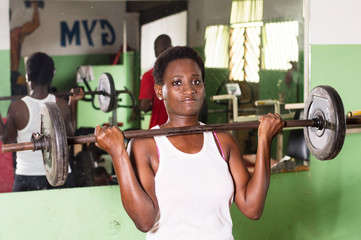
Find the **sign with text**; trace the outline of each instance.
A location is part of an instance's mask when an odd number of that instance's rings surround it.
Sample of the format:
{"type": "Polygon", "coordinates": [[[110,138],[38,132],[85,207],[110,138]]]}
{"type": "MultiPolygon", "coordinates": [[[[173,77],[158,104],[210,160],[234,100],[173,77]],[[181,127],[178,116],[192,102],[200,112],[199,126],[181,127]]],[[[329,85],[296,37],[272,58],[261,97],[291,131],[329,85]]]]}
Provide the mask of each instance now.
{"type": "MultiPolygon", "coordinates": [[[[123,43],[123,28],[125,17],[125,2],[113,1],[109,2],[105,1],[98,2],[94,1],[81,1],[77,2],[69,1],[62,1],[50,2],[46,1],[43,8],[38,10],[40,25],[32,33],[25,37],[22,48],[22,55],[25,56],[37,51],[43,51],[50,55],[66,55],[89,54],[99,54],[116,53],[123,43]]],[[[16,1],[16,4],[10,4],[12,11],[12,18],[10,23],[11,29],[24,25],[33,20],[34,12],[33,6],[27,7],[21,2],[16,1]]]]}

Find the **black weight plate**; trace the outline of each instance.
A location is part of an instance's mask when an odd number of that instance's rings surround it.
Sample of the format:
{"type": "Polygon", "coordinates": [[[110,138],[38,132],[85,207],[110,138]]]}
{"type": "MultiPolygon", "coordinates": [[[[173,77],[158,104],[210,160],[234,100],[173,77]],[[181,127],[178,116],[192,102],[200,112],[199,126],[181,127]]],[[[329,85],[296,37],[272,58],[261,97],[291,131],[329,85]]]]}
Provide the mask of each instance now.
{"type": "Polygon", "coordinates": [[[62,114],[59,108],[56,103],[45,103],[41,109],[41,133],[48,141],[48,146],[42,150],[43,159],[45,170],[46,176],[49,183],[53,186],[59,186],[63,185],[66,181],[68,174],[69,151],[68,147],[65,124],[63,118],[62,114]]]}
{"type": "Polygon", "coordinates": [[[313,156],[320,160],[329,160],[335,158],[341,150],[344,142],[346,131],[346,120],[343,103],[337,91],[332,87],[323,85],[315,88],[311,91],[305,102],[304,113],[304,119],[313,119],[317,117],[322,117],[326,122],[326,127],[319,129],[315,127],[305,127],[304,130],[305,141],[310,152],[313,156]]]}
{"type": "Polygon", "coordinates": [[[115,91],[114,81],[110,73],[103,73],[100,77],[98,83],[98,91],[104,91],[107,95],[98,94],[98,100],[100,109],[104,112],[109,112],[113,110],[116,106],[117,100],[116,89],[115,91]]]}

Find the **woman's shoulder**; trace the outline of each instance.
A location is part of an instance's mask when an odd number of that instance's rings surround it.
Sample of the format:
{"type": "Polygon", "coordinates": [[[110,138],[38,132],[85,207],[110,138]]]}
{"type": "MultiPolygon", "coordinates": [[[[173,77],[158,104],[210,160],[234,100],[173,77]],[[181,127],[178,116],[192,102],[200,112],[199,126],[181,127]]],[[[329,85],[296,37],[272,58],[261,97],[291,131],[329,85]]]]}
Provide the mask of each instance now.
{"type": "Polygon", "coordinates": [[[127,150],[131,161],[137,162],[139,165],[146,164],[151,164],[148,166],[156,166],[158,162],[158,153],[156,145],[154,138],[133,138],[129,143],[127,147],[127,150]]]}
{"type": "Polygon", "coordinates": [[[155,141],[153,137],[147,137],[145,138],[137,138],[131,139],[130,143],[129,141],[128,149],[134,152],[134,151],[146,152],[150,152],[154,149],[156,149],[156,145],[155,141]]]}
{"type": "Polygon", "coordinates": [[[234,136],[230,133],[226,131],[216,131],[218,132],[214,132],[216,136],[219,140],[222,145],[230,145],[237,144],[237,141],[234,136]]]}
{"type": "Polygon", "coordinates": [[[229,138],[233,139],[234,137],[230,132],[224,131],[216,131],[214,132],[218,137],[227,139],[229,138]]]}

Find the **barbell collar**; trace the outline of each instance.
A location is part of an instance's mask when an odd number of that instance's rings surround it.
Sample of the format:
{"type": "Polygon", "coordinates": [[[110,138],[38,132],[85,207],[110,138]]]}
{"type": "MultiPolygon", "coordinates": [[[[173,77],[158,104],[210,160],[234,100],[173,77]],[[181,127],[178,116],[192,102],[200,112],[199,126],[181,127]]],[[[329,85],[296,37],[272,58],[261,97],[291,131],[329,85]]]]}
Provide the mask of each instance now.
{"type": "Polygon", "coordinates": [[[33,142],[33,151],[41,150],[45,150],[50,151],[50,146],[51,146],[49,137],[43,135],[39,133],[33,133],[31,139],[32,144],[33,142]]]}
{"type": "Polygon", "coordinates": [[[327,127],[327,121],[324,120],[323,117],[319,116],[315,117],[317,118],[313,118],[314,123],[313,127],[315,127],[317,129],[321,130],[327,127]]]}

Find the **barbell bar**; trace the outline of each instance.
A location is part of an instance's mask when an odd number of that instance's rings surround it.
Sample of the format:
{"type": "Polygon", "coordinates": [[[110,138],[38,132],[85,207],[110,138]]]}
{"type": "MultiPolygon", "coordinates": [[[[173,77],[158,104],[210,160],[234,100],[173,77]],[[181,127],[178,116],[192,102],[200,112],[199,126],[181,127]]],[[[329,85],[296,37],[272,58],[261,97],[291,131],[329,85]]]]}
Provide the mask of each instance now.
{"type": "MultiPolygon", "coordinates": [[[[122,132],[125,139],[140,138],[145,138],[157,136],[169,136],[191,134],[214,131],[246,130],[258,129],[260,123],[251,121],[249,122],[217,124],[213,124],[183,127],[158,129],[138,130],[130,130],[122,132]]],[[[41,138],[41,134],[36,134],[32,136],[32,142],[27,142],[6,144],[2,145],[2,152],[13,152],[30,150],[35,151],[45,149],[49,144],[49,139],[45,139],[41,138]]],[[[296,120],[285,120],[284,128],[305,127],[311,127],[319,129],[325,124],[324,120],[315,118],[316,119],[296,120]]],[[[85,135],[81,136],[66,137],[68,145],[95,143],[96,139],[95,135],[85,135]]],[[[346,125],[361,125],[361,117],[346,117],[346,125]]],[[[48,106],[49,109],[54,107],[48,106]]]]}
{"type": "MultiPolygon", "coordinates": [[[[131,94],[129,90],[125,89],[126,90],[116,90],[113,78],[111,74],[107,73],[102,73],[98,81],[97,91],[88,91],[84,92],[84,95],[98,95],[99,108],[104,112],[109,112],[116,108],[118,100],[118,95],[124,93],[131,94]]],[[[12,96],[6,96],[0,97],[0,101],[7,100],[15,100],[20,99],[27,95],[16,95],[12,96]]],[[[72,96],[72,93],[52,93],[58,97],[63,97],[72,96]]],[[[86,100],[88,99],[83,99],[86,100]]]]}
{"type": "MultiPolygon", "coordinates": [[[[173,128],[154,129],[142,130],[131,130],[122,132],[125,139],[140,138],[145,138],[163,135],[168,136],[191,134],[213,131],[245,130],[252,129],[257,129],[259,125],[259,122],[243,122],[239,123],[213,124],[193,126],[173,128]]],[[[37,134],[32,137],[32,141],[20,143],[6,144],[2,146],[2,152],[15,152],[20,151],[31,150],[36,151],[45,149],[49,144],[49,139],[45,139],[41,138],[41,134],[37,134]]],[[[310,120],[285,120],[285,127],[319,127],[323,124],[321,119],[314,119],[310,120]]],[[[97,141],[95,135],[85,135],[81,136],[67,137],[68,145],[82,144],[93,143],[97,141]]],[[[52,104],[46,103],[48,106],[48,108],[53,108],[52,104]]],[[[360,119],[360,125],[361,123],[361,117],[360,119]]]]}
{"type": "MultiPolygon", "coordinates": [[[[110,96],[110,94],[103,90],[99,90],[101,91],[88,91],[84,92],[84,95],[99,95],[110,96]]],[[[9,100],[15,100],[20,99],[28,95],[14,95],[12,96],[4,96],[0,97],[0,101],[9,100]]],[[[72,96],[75,94],[69,93],[53,93],[55,96],[60,97],[65,97],[72,96]]],[[[118,90],[117,89],[116,94],[128,93],[130,91],[126,90],[118,90]]]]}
{"type": "MultiPolygon", "coordinates": [[[[303,120],[285,120],[285,128],[303,127],[306,144],[311,154],[320,160],[329,160],[335,158],[342,148],[346,131],[346,124],[361,124],[361,117],[346,117],[341,99],[335,89],[329,86],[318,86],[311,91],[305,103],[303,120]]],[[[60,111],[55,103],[45,103],[41,110],[41,133],[34,133],[31,137],[31,142],[24,143],[6,144],[2,146],[2,152],[8,152],[21,151],[25,150],[42,151],[46,175],[50,184],[54,186],[59,186],[64,184],[66,180],[68,171],[68,145],[90,143],[97,142],[94,135],[70,137],[66,136],[65,124],[60,111]]],[[[243,122],[239,123],[214,124],[174,128],[123,131],[125,139],[151,137],[161,135],[169,136],[176,135],[198,133],[209,131],[221,131],[251,129],[257,129],[259,126],[259,122],[243,122]]]]}

